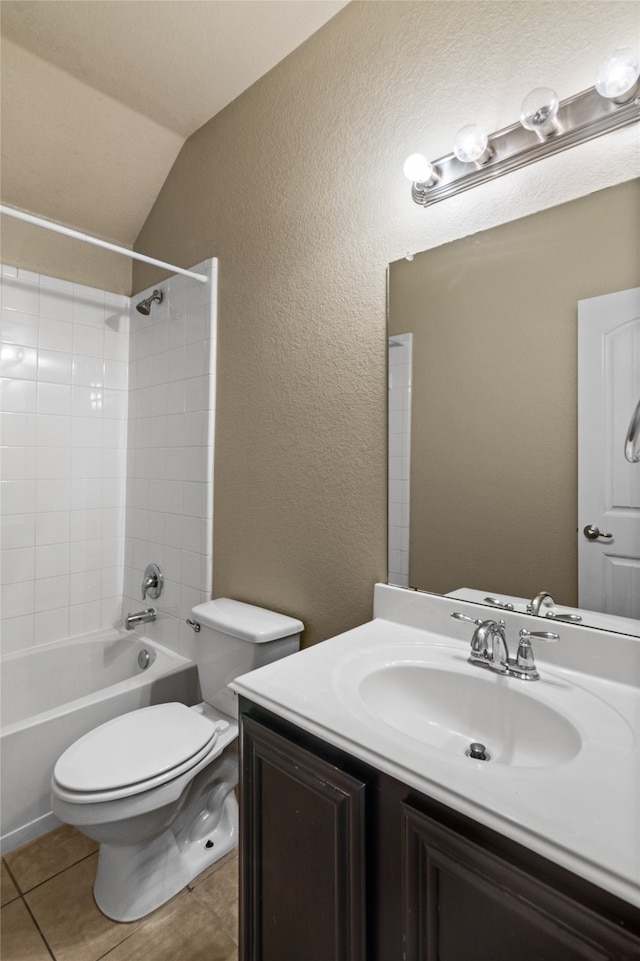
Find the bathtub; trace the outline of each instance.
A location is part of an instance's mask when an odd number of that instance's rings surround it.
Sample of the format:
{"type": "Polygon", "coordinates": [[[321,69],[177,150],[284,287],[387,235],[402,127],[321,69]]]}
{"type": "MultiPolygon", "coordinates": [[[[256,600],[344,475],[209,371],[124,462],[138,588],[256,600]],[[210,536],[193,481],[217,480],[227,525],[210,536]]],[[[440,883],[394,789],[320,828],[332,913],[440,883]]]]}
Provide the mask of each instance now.
{"type": "Polygon", "coordinates": [[[140,707],[175,700],[190,705],[199,702],[199,691],[196,666],[193,662],[139,635],[110,629],[0,657],[0,818],[1,850],[4,854],[53,828],[59,823],[50,810],[50,780],[57,757],[76,739],[103,722],[140,707]],[[138,659],[145,661],[144,651],[148,652],[149,662],[146,668],[139,666],[138,659]]]}

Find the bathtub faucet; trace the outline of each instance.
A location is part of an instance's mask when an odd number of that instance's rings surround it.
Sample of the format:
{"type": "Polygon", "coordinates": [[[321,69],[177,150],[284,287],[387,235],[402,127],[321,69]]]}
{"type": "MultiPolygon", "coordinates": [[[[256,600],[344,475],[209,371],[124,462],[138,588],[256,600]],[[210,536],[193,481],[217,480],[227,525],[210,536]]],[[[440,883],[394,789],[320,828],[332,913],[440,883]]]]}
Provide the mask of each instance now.
{"type": "Polygon", "coordinates": [[[149,608],[143,611],[135,613],[127,613],[125,620],[125,626],[126,630],[133,630],[137,624],[151,622],[156,620],[156,612],[155,608],[149,608]]]}

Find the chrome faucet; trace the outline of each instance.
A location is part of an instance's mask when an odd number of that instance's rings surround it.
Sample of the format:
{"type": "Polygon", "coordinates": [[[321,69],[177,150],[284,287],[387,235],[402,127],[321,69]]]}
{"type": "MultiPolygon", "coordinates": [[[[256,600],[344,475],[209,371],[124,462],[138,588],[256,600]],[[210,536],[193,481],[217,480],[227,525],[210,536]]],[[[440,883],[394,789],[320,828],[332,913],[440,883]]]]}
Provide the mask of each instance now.
{"type": "Polygon", "coordinates": [[[460,613],[454,613],[450,616],[458,619],[468,621],[476,625],[476,629],[473,634],[471,642],[471,651],[468,661],[472,663],[476,663],[480,666],[486,667],[498,673],[507,673],[509,657],[505,633],[505,621],[499,621],[474,619],[460,613]]]}
{"type": "Polygon", "coordinates": [[[477,625],[471,640],[471,649],[468,662],[493,672],[518,678],[522,680],[536,680],[541,677],[536,667],[531,642],[533,638],[553,643],[559,640],[559,635],[551,632],[531,632],[523,628],[519,633],[519,642],[516,658],[509,657],[504,621],[485,620],[475,619],[455,611],[451,617],[477,625]]]}
{"type": "Polygon", "coordinates": [[[125,618],[125,630],[133,630],[137,624],[151,622],[156,620],[156,612],[155,608],[149,608],[143,611],[135,613],[128,613],[125,618]]]}
{"type": "MultiPolygon", "coordinates": [[[[526,612],[540,617],[540,609],[543,604],[550,609],[555,603],[553,597],[547,592],[541,592],[527,605],[526,612]]],[[[582,616],[576,613],[570,612],[565,613],[547,610],[546,617],[551,619],[577,623],[582,622],[582,616]]]]}
{"type": "Polygon", "coordinates": [[[541,591],[532,601],[528,603],[526,610],[527,613],[532,615],[539,616],[540,609],[543,603],[545,607],[552,607],[555,603],[555,602],[551,594],[545,591],[541,591]]]}

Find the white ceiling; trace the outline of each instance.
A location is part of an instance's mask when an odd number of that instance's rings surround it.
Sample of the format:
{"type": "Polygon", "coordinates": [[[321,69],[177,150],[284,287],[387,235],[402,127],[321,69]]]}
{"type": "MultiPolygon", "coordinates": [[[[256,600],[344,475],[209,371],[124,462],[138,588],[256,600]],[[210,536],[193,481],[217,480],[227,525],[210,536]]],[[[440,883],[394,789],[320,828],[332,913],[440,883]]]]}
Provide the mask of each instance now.
{"type": "Polygon", "coordinates": [[[346,0],[2,0],[0,5],[2,121],[2,202],[129,246],[133,244],[183,144],[190,135],[267,72],[345,6],[346,0]]]}

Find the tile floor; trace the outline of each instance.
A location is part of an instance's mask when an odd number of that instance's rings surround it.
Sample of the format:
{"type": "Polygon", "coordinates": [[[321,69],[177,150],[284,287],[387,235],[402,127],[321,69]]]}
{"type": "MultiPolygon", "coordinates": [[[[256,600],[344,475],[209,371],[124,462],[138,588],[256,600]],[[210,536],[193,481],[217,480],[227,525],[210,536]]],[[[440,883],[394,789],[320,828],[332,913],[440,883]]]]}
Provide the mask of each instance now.
{"type": "Polygon", "coordinates": [[[140,921],[125,923],[114,922],[103,916],[94,903],[92,889],[97,863],[97,845],[69,826],[63,825],[52,832],[5,856],[1,868],[1,898],[2,912],[0,957],[5,961],[184,961],[237,961],[238,859],[235,850],[200,875],[184,890],[165,905],[140,921]]]}

